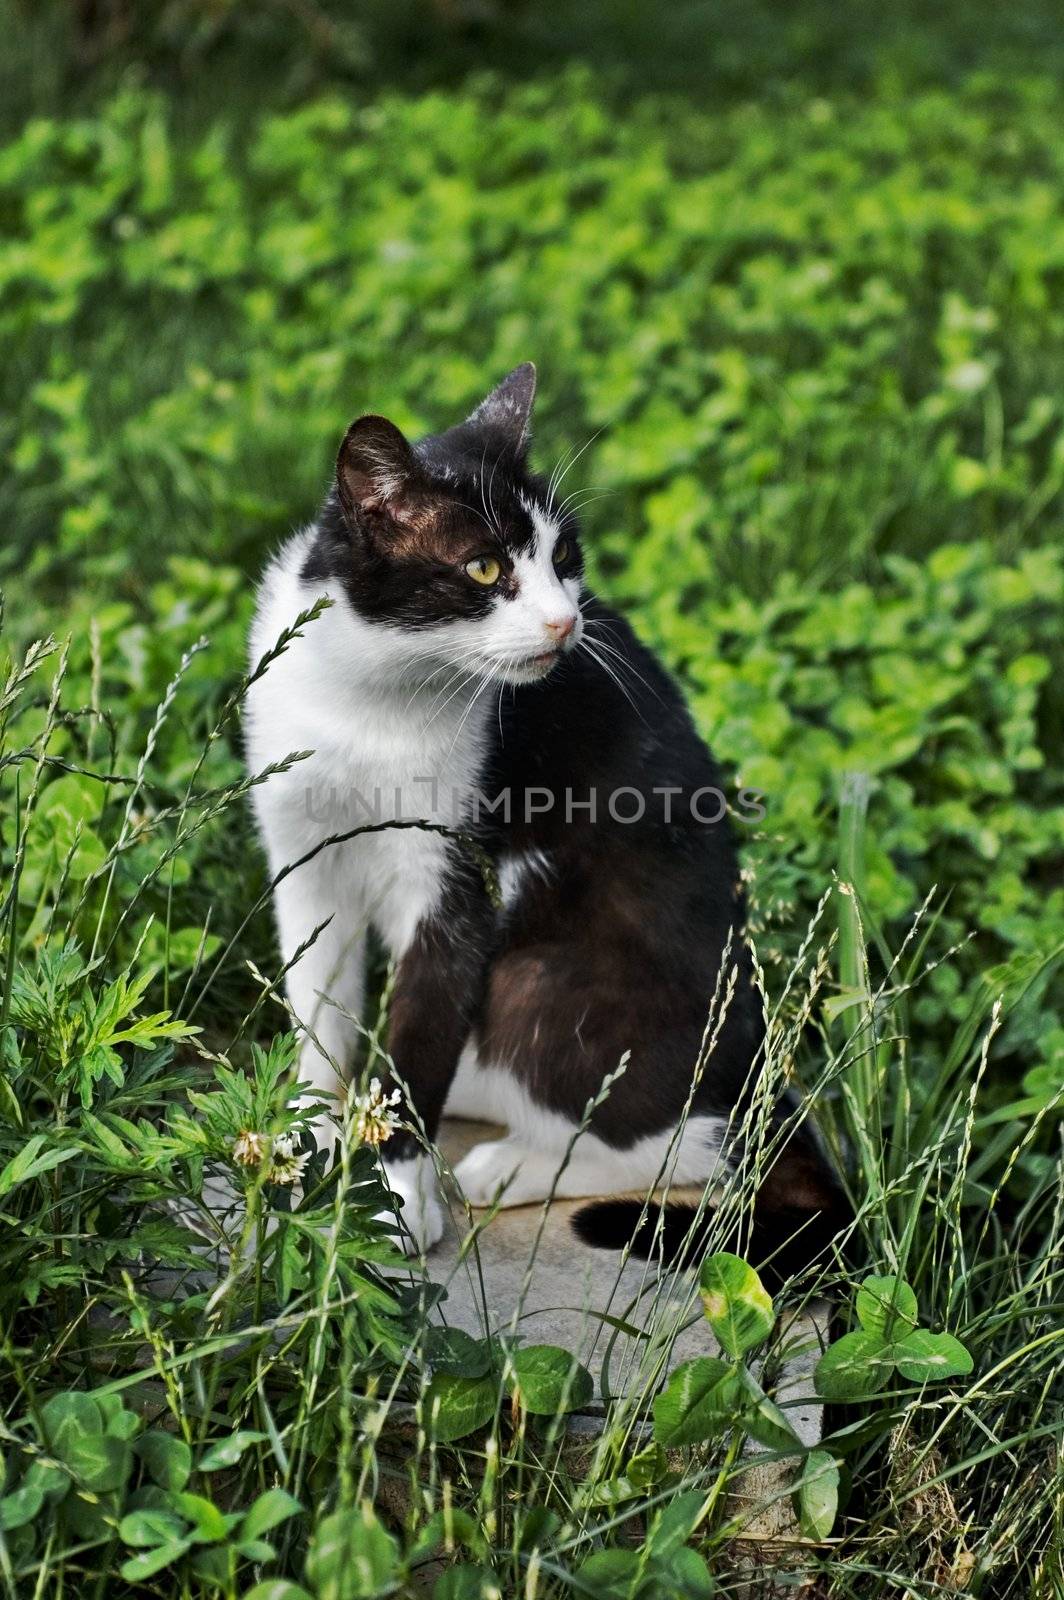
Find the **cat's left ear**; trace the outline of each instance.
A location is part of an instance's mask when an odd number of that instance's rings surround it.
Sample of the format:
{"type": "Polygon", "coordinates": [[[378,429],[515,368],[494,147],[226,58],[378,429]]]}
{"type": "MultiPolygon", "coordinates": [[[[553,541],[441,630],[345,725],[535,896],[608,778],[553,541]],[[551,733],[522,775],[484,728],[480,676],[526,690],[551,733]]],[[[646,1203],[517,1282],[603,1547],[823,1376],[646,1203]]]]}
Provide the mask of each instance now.
{"type": "Polygon", "coordinates": [[[525,362],[512,370],[470,414],[466,425],[489,431],[501,437],[518,455],[527,447],[530,429],[530,421],[536,386],[536,368],[532,362],[525,362]]]}
{"type": "Polygon", "coordinates": [[[402,512],[419,488],[419,469],[412,447],[401,431],[385,417],[369,415],[358,419],[347,429],[336,462],[336,484],[340,502],[350,524],[358,525],[363,518],[382,515],[401,521],[402,512]]]}

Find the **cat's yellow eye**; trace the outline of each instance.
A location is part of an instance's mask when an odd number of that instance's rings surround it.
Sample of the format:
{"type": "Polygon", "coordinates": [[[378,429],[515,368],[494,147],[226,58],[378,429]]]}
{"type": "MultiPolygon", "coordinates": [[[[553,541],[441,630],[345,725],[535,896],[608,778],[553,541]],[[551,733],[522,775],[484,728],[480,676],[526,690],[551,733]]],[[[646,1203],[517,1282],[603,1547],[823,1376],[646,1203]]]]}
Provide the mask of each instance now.
{"type": "Polygon", "coordinates": [[[476,582],[485,586],[493,585],[501,575],[501,567],[498,560],[490,556],[480,556],[468,562],[465,568],[468,575],[476,582]]]}
{"type": "Polygon", "coordinates": [[[566,562],[570,554],[570,544],[568,540],[562,538],[555,547],[553,554],[553,561],[556,566],[560,566],[566,562]]]}

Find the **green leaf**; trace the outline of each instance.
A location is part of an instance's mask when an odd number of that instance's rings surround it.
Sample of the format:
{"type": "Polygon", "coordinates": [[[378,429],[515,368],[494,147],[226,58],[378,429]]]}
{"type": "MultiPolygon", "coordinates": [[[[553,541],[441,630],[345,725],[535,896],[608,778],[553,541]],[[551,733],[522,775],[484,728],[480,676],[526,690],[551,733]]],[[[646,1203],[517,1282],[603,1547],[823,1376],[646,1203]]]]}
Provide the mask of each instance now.
{"type": "Polygon", "coordinates": [[[104,1424],[102,1412],[94,1399],[84,1391],[62,1391],[52,1396],[41,1409],[41,1421],[45,1436],[53,1451],[58,1454],[65,1438],[102,1433],[104,1424]]]}
{"type": "Polygon", "coordinates": [[[493,1377],[472,1378],[441,1373],[433,1377],[425,1392],[422,1410],[426,1427],[438,1441],[449,1442],[466,1436],[488,1423],[495,1414],[498,1389],[493,1377]]]}
{"type": "Polygon", "coordinates": [[[665,1564],[654,1594],[668,1600],[710,1600],[716,1593],[716,1586],[705,1561],[695,1550],[684,1547],[676,1551],[665,1564]]]}
{"type": "Polygon", "coordinates": [[[590,1592],[604,1600],[634,1600],[642,1585],[649,1563],[648,1558],[640,1552],[626,1549],[610,1549],[593,1552],[579,1567],[577,1576],[590,1592]]]}
{"type": "Polygon", "coordinates": [[[100,1411],[105,1433],[113,1437],[131,1441],[139,1432],[141,1427],[141,1419],[135,1411],[126,1409],[121,1394],[106,1394],[100,1393],[93,1396],[100,1411]]]}
{"type": "MultiPolygon", "coordinates": [[[[207,962],[222,944],[219,936],[204,932],[200,927],[190,926],[171,930],[165,945],[165,954],[171,975],[189,970],[199,961],[207,962]]],[[[160,947],[160,957],[164,953],[160,947]]]]}
{"type": "Polygon", "coordinates": [[[98,781],[89,778],[85,775],[72,773],[59,776],[42,789],[37,805],[38,816],[42,818],[61,818],[72,823],[89,823],[98,815],[105,792],[98,781]]]}
{"type": "Polygon", "coordinates": [[[484,1548],[485,1540],[480,1526],[469,1513],[460,1508],[449,1505],[434,1512],[425,1524],[408,1554],[408,1561],[420,1560],[444,1548],[449,1552],[462,1545],[476,1552],[484,1548]]]}
{"type": "Polygon", "coordinates": [[[58,1466],[50,1465],[39,1459],[34,1459],[30,1464],[24,1476],[22,1487],[39,1489],[48,1503],[55,1504],[61,1502],[72,1489],[72,1481],[70,1475],[58,1466]]]}
{"type": "Polygon", "coordinates": [[[481,1600],[484,1595],[498,1595],[499,1589],[492,1573],[481,1565],[463,1564],[449,1568],[437,1579],[432,1592],[433,1600],[481,1600]]]}
{"type": "Polygon", "coordinates": [[[75,1148],[54,1146],[44,1150],[48,1135],[39,1134],[32,1137],[0,1172],[0,1197],[20,1184],[35,1178],[69,1160],[79,1152],[75,1148]]]}
{"type": "Polygon", "coordinates": [[[946,1332],[936,1333],[919,1329],[911,1333],[891,1347],[891,1354],[901,1374],[910,1382],[921,1382],[966,1375],[973,1370],[973,1358],[964,1345],[952,1335],[946,1332]]]}
{"type": "Polygon", "coordinates": [[[186,1524],[171,1512],[153,1509],[146,1509],[132,1512],[123,1517],[118,1528],[119,1536],[125,1543],[137,1547],[148,1547],[163,1544],[173,1544],[185,1538],[187,1531],[186,1524]]]}
{"type": "Polygon", "coordinates": [[[667,1454],[660,1443],[654,1441],[632,1456],[621,1474],[591,1484],[582,1497],[589,1504],[613,1505],[642,1496],[666,1475],[668,1468],[667,1454]]]}
{"type": "Polygon", "coordinates": [[[700,1276],[700,1287],[705,1315],[721,1347],[728,1355],[739,1357],[765,1340],[771,1332],[775,1321],[773,1304],[754,1269],[739,1257],[725,1252],[719,1252],[709,1257],[703,1265],[700,1276]]]}
{"type": "Polygon", "coordinates": [[[80,1485],[98,1494],[113,1491],[123,1487],[128,1480],[132,1469],[132,1452],[128,1441],[108,1435],[80,1433],[68,1427],[54,1446],[56,1455],[68,1466],[80,1485]]]}
{"type": "MultiPolygon", "coordinates": [[[[231,1546],[242,1558],[260,1565],[275,1558],[275,1547],[269,1542],[262,1539],[248,1539],[238,1538],[231,1546]]],[[[207,1548],[224,1557],[226,1547],[218,1545],[207,1548]]]]}
{"type": "Polygon", "coordinates": [[[245,1540],[259,1538],[264,1533],[302,1511],[302,1506],[297,1499],[279,1487],[273,1487],[260,1494],[248,1510],[240,1525],[240,1539],[245,1540]]]}
{"type": "Polygon", "coordinates": [[[886,1342],[902,1337],[917,1325],[918,1311],[916,1295],[903,1279],[890,1275],[867,1277],[856,1294],[856,1308],[858,1317],[863,1328],[886,1342]]]}
{"type": "Polygon", "coordinates": [[[532,1415],[552,1416],[577,1410],[591,1400],[593,1393],[593,1381],[590,1374],[570,1353],[559,1347],[548,1345],[534,1345],[515,1349],[510,1356],[511,1371],[507,1373],[507,1385],[521,1406],[532,1415]]]}
{"type": "Polygon", "coordinates": [[[629,1458],[626,1469],[626,1476],[634,1483],[643,1488],[649,1488],[663,1479],[668,1471],[668,1460],[664,1450],[659,1443],[653,1442],[646,1445],[629,1458]]]}
{"type": "Polygon", "coordinates": [[[427,1352],[433,1372],[476,1378],[486,1376],[492,1368],[493,1352],[491,1340],[476,1339],[461,1329],[434,1327],[429,1330],[427,1352]]]}
{"type": "Polygon", "coordinates": [[[884,1386],[893,1371],[893,1362],[883,1341],[876,1335],[863,1330],[847,1333],[828,1348],[817,1363],[815,1377],[816,1390],[823,1398],[831,1400],[858,1400],[866,1398],[884,1386]]]}
{"type": "Polygon", "coordinates": [[[518,1550],[527,1552],[550,1543],[555,1538],[561,1525],[561,1517],[557,1512],[543,1505],[538,1505],[524,1508],[519,1528],[515,1530],[518,1550]]]}
{"type": "Polygon", "coordinates": [[[728,1425],[737,1407],[739,1392],[739,1384],[733,1369],[718,1357],[697,1357],[677,1367],[671,1375],[665,1389],[653,1402],[654,1438],[666,1448],[697,1444],[718,1436],[728,1425]]]}
{"type": "Polygon", "coordinates": [[[822,1542],[830,1536],[836,1518],[838,1505],[839,1469],[834,1459],[827,1451],[816,1449],[808,1453],[797,1481],[794,1498],[801,1529],[806,1538],[822,1542]]]}
{"type": "Polygon", "coordinates": [[[771,1451],[789,1452],[805,1447],[781,1408],[769,1398],[751,1374],[744,1367],[739,1374],[739,1385],[741,1393],[741,1422],[751,1437],[771,1451]]]}
{"type": "Polygon", "coordinates": [[[181,1558],[190,1548],[192,1541],[185,1539],[178,1542],[156,1546],[140,1555],[129,1559],[122,1564],[119,1570],[121,1576],[128,1582],[140,1582],[181,1558]]]}
{"type": "Polygon", "coordinates": [[[184,1492],[176,1492],[171,1495],[171,1503],[194,1527],[189,1537],[196,1542],[215,1543],[225,1539],[230,1531],[240,1520],[239,1514],[225,1514],[210,1500],[200,1495],[184,1492]]]}
{"type": "Polygon", "coordinates": [[[242,1600],[314,1600],[307,1590],[301,1586],[284,1579],[269,1579],[255,1585],[242,1596],[242,1600]]]}
{"type": "Polygon", "coordinates": [[[114,1525],[117,1508],[116,1501],[117,1497],[113,1495],[100,1496],[90,1501],[75,1492],[64,1501],[64,1519],[70,1532],[87,1543],[95,1543],[110,1538],[114,1525]]]}
{"type": "MultiPolygon", "coordinates": [[[[190,1554],[190,1568],[212,1590],[223,1590],[228,1587],[231,1548],[239,1548],[217,1544],[201,1546],[190,1554]]],[[[263,1545],[266,1555],[263,1559],[270,1559],[273,1555],[272,1546],[263,1545]]],[[[254,1554],[247,1559],[256,1559],[254,1554]]]]}
{"type": "Polygon", "coordinates": [[[184,1440],[160,1429],[153,1429],[142,1435],[134,1444],[134,1452],[144,1463],[148,1473],[154,1482],[164,1488],[178,1491],[184,1488],[191,1473],[192,1457],[190,1448],[184,1440]]]}
{"type": "Polygon", "coordinates": [[[686,1544],[701,1518],[705,1504],[705,1496],[696,1490],[678,1494],[656,1517],[647,1536],[647,1548],[656,1560],[668,1558],[686,1544]]]}
{"type": "Polygon", "coordinates": [[[0,1531],[12,1531],[24,1526],[33,1521],[40,1511],[44,1503],[44,1491],[39,1485],[24,1484],[0,1499],[0,1531]]]}
{"type": "Polygon", "coordinates": [[[198,1471],[208,1473],[236,1465],[243,1453],[253,1444],[265,1441],[267,1437],[266,1433],[248,1430],[234,1432],[230,1437],[213,1442],[207,1447],[198,1464],[198,1471]]]}
{"type": "Polygon", "coordinates": [[[318,1524],[306,1560],[306,1575],[316,1594],[316,1600],[358,1600],[375,1595],[395,1579],[398,1562],[398,1545],[378,1521],[370,1503],[366,1501],[359,1507],[333,1513],[318,1524]]]}
{"type": "Polygon", "coordinates": [[[581,1497],[582,1503],[590,1505],[608,1506],[619,1505],[627,1501],[645,1496],[647,1490],[623,1473],[599,1481],[584,1491],[581,1497]]]}

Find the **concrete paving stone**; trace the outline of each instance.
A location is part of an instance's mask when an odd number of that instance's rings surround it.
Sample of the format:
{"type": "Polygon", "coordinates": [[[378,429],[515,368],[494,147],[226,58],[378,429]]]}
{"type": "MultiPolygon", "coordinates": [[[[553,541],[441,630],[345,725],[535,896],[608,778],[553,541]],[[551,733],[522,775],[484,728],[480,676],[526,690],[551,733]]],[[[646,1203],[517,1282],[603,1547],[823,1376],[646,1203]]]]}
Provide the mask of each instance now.
{"type": "MultiPolygon", "coordinates": [[[[426,1259],[430,1278],[448,1291],[434,1315],[476,1337],[519,1332],[524,1342],[557,1344],[577,1355],[595,1379],[595,1401],[570,1420],[570,1432],[591,1442],[603,1424],[604,1394],[633,1406],[649,1402],[666,1373],[682,1362],[720,1349],[703,1317],[694,1272],[661,1276],[653,1265],[587,1246],[571,1231],[570,1218],[587,1201],[563,1201],[472,1213],[474,1249],[467,1210],[454,1185],[447,1185],[450,1215],[445,1236],[426,1259]],[[604,1320],[614,1317],[630,1332],[604,1320]]],[[[747,1551],[763,1540],[775,1550],[785,1547],[791,1567],[800,1566],[801,1540],[789,1497],[795,1462],[755,1459],[765,1452],[752,1443],[748,1469],[741,1474],[730,1511],[741,1520],[740,1544],[747,1551]]],[[[823,1414],[813,1386],[813,1368],[827,1341],[828,1307],[818,1303],[800,1314],[790,1313],[780,1330],[783,1354],[775,1395],[804,1444],[814,1446],[822,1436],[823,1414]]],[[[446,1163],[453,1168],[474,1143],[501,1135],[492,1125],[446,1119],[438,1142],[446,1163]]],[[[801,1575],[792,1570],[786,1580],[792,1588],[801,1575]]]]}

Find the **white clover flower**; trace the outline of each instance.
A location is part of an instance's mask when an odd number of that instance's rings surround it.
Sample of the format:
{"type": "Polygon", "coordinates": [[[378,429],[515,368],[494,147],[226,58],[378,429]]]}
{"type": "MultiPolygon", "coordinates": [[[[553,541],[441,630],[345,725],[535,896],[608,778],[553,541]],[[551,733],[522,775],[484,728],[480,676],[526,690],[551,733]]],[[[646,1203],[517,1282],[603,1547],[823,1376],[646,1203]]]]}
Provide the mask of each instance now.
{"type": "Polygon", "coordinates": [[[237,1164],[248,1167],[261,1165],[269,1147],[269,1139],[266,1134],[250,1130],[242,1130],[235,1140],[231,1152],[232,1158],[237,1164]]]}
{"type": "Polygon", "coordinates": [[[389,1096],[385,1094],[379,1079],[375,1077],[371,1081],[365,1094],[354,1098],[354,1130],[356,1138],[359,1142],[378,1146],[390,1138],[398,1125],[398,1120],[393,1109],[400,1103],[401,1095],[398,1089],[393,1090],[389,1096]]]}
{"type": "Polygon", "coordinates": [[[293,1185],[301,1179],[306,1165],[309,1159],[309,1152],[297,1153],[295,1135],[290,1133],[277,1136],[273,1143],[268,1181],[280,1185],[293,1185]]]}

